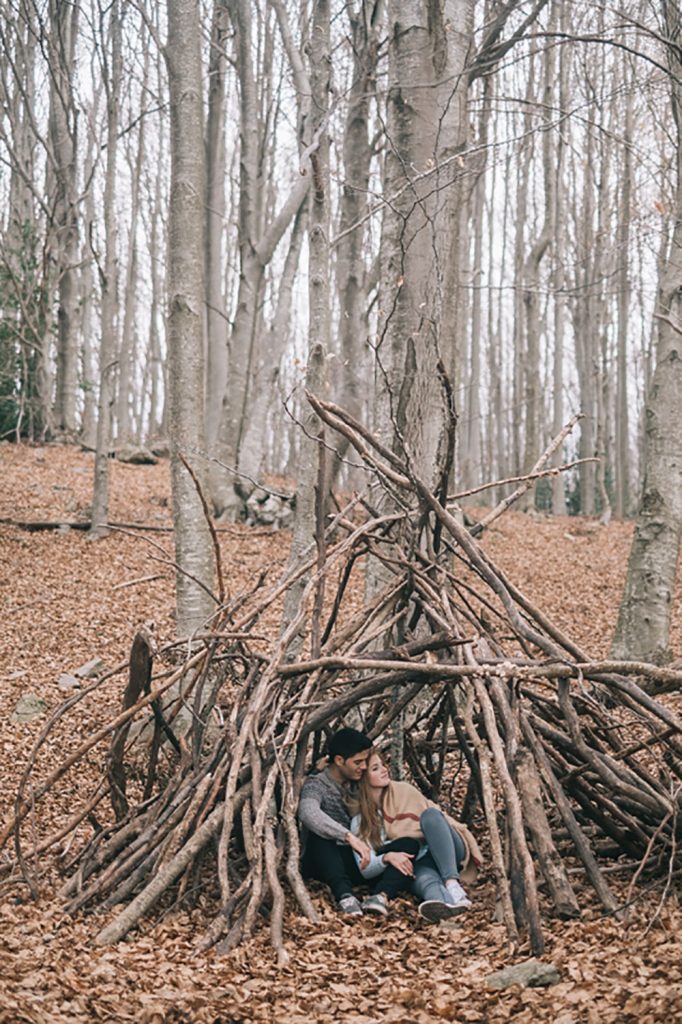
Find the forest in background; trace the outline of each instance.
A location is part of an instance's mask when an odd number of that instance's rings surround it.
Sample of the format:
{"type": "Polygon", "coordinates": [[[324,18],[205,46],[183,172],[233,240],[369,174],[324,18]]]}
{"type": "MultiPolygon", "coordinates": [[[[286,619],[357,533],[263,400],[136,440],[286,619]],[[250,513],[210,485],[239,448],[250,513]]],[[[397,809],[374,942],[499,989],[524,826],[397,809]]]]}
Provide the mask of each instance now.
{"type": "Polygon", "coordinates": [[[348,4],[275,0],[175,0],[167,4],[8,0],[2,9],[0,299],[0,437],[78,440],[96,450],[91,521],[93,534],[107,530],[110,455],[131,443],[162,437],[171,444],[179,633],[191,631],[210,616],[211,544],[201,493],[215,517],[242,518],[250,499],[267,498],[263,475],[282,472],[297,481],[291,562],[302,558],[315,531],[315,486],[363,489],[374,508],[396,507],[343,431],[329,433],[305,394],[331,400],[437,492],[499,504],[519,478],[538,473],[515,499],[519,508],[638,517],[613,655],[657,663],[670,661],[670,606],[682,530],[682,422],[678,414],[682,383],[682,15],[677,0],[631,3],[626,10],[585,0],[569,4],[554,0],[362,0],[348,4]],[[317,456],[327,444],[333,449],[322,471],[317,456]]]}
{"type": "MultiPolygon", "coordinates": [[[[393,102],[428,73],[411,54],[389,57],[390,19],[417,17],[420,4],[402,4],[402,16],[382,1],[332,6],[323,129],[329,148],[324,237],[330,322],[323,331],[325,382],[333,397],[370,425],[377,417],[384,378],[392,379],[391,324],[400,277],[414,311],[422,279],[437,278],[435,294],[426,296],[435,350],[450,372],[458,418],[457,480],[465,487],[524,473],[572,414],[584,414],[577,431],[555,455],[555,464],[593,456],[559,481],[541,480],[534,492],[535,507],[561,512],[634,514],[644,472],[644,406],[652,380],[660,316],[655,300],[672,245],[678,152],[668,55],[677,4],[644,0],[621,7],[589,1],[450,2],[428,30],[456,38],[458,52],[446,69],[449,100],[434,127],[417,91],[407,99],[418,128],[401,123],[393,102]]],[[[168,295],[171,144],[164,4],[4,0],[1,14],[0,196],[0,434],[7,439],[65,437],[96,446],[98,418],[108,417],[106,440],[116,445],[168,435],[168,295]]],[[[308,344],[310,246],[310,161],[319,140],[310,64],[313,13],[309,5],[283,0],[219,0],[201,5],[199,132],[202,234],[204,453],[245,475],[235,477],[215,464],[211,491],[216,511],[233,506],[232,481],[247,495],[266,470],[298,475],[308,344]]],[[[347,483],[354,470],[336,466],[347,483]]]]}

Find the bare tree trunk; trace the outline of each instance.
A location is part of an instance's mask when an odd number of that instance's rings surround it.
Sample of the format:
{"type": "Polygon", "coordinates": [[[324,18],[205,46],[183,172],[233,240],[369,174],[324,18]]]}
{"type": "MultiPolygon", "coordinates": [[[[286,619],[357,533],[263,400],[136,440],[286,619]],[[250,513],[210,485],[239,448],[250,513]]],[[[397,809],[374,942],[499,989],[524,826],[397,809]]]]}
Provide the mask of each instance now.
{"type": "MultiPolygon", "coordinates": [[[[161,175],[157,174],[155,178],[154,193],[149,199],[150,206],[149,217],[149,248],[152,255],[151,264],[151,300],[148,343],[149,391],[149,432],[152,437],[164,434],[166,429],[163,396],[167,393],[161,347],[160,324],[162,317],[162,297],[165,291],[165,281],[162,274],[162,261],[155,255],[162,251],[162,198],[161,175]]],[[[164,154],[161,136],[159,142],[161,154],[164,154]]]]}
{"type": "Polygon", "coordinates": [[[3,52],[3,73],[0,79],[2,114],[0,118],[0,141],[3,146],[3,160],[9,163],[9,180],[0,239],[0,285],[4,328],[0,345],[0,436],[42,438],[53,431],[51,355],[50,351],[51,311],[54,289],[54,269],[45,253],[41,232],[41,213],[49,225],[52,213],[44,199],[44,190],[36,184],[36,61],[39,34],[37,12],[30,6],[20,10],[14,8],[3,11],[0,27],[0,48],[3,52]]]}
{"type": "MultiPolygon", "coordinates": [[[[367,398],[365,385],[370,369],[364,342],[368,333],[367,308],[367,270],[365,254],[366,232],[360,224],[367,209],[372,151],[369,130],[370,103],[375,96],[376,88],[378,35],[381,23],[379,12],[380,6],[367,0],[361,0],[359,6],[349,5],[348,9],[353,55],[353,71],[343,139],[344,180],[341,192],[339,222],[339,240],[336,250],[336,279],[339,302],[338,342],[340,359],[340,404],[355,417],[360,417],[363,398],[367,398]]],[[[344,456],[349,442],[344,438],[337,441],[339,455],[344,456]]],[[[334,460],[332,467],[332,486],[341,466],[339,460],[334,460]]]]}
{"type": "MultiPolygon", "coordinates": [[[[135,396],[133,390],[133,373],[137,344],[137,316],[139,261],[137,234],[140,204],[140,188],[145,149],[145,131],[146,119],[142,118],[138,127],[137,147],[134,160],[129,156],[130,172],[132,185],[130,202],[131,206],[128,252],[125,280],[123,325],[120,337],[118,384],[116,407],[117,439],[120,445],[130,440],[134,432],[135,396]]],[[[145,60],[145,79],[147,65],[145,60]]],[[[143,84],[146,89],[146,83],[143,78],[143,84]]]]}
{"type": "MultiPolygon", "coordinates": [[[[611,212],[610,203],[610,181],[613,146],[602,133],[599,139],[599,164],[597,188],[597,231],[594,250],[595,258],[594,290],[595,294],[595,327],[596,341],[594,354],[596,382],[596,454],[599,460],[596,466],[596,479],[600,520],[604,524],[609,523],[612,512],[610,499],[607,488],[607,470],[613,466],[609,426],[611,402],[609,329],[611,314],[607,292],[608,283],[614,276],[613,260],[606,241],[611,212]]],[[[602,88],[599,106],[600,122],[605,116],[605,99],[602,88]]],[[[614,97],[610,99],[610,121],[616,124],[614,97]]]]}
{"type": "Polygon", "coordinates": [[[670,251],[660,280],[656,312],[658,331],[655,368],[645,410],[645,452],[643,489],[628,566],[627,577],[612,649],[613,656],[619,659],[644,660],[660,664],[671,660],[670,621],[673,592],[678,568],[682,530],[682,361],[680,354],[682,349],[682,99],[680,47],[682,40],[682,20],[678,4],[665,2],[663,6],[671,76],[670,83],[676,142],[676,191],[672,215],[673,227],[670,251]]]}
{"type": "MultiPolygon", "coordinates": [[[[596,447],[596,344],[594,319],[593,280],[595,272],[594,261],[594,203],[592,173],[595,156],[593,134],[588,130],[586,151],[581,163],[584,168],[583,198],[577,225],[580,241],[579,259],[582,265],[576,271],[576,291],[573,314],[577,366],[581,407],[584,416],[580,424],[579,455],[581,459],[594,457],[596,447]]],[[[586,463],[579,467],[580,493],[580,511],[587,515],[595,515],[595,476],[593,463],[586,463]]]]}
{"type": "MultiPolygon", "coordinates": [[[[540,381],[540,338],[542,327],[539,306],[542,262],[552,243],[554,231],[554,196],[556,184],[556,169],[552,156],[552,141],[549,129],[549,123],[554,103],[553,92],[555,73],[555,48],[549,47],[545,50],[544,59],[542,92],[545,129],[541,134],[543,181],[543,220],[540,230],[531,247],[525,262],[523,299],[525,314],[526,340],[524,378],[525,436],[523,467],[527,473],[535,463],[543,447],[541,432],[542,412],[541,408],[542,392],[540,381]]],[[[532,509],[535,503],[535,487],[529,489],[521,500],[521,508],[532,509]]]]}
{"type": "MultiPolygon", "coordinates": [[[[565,421],[563,395],[564,381],[565,326],[567,311],[563,292],[565,273],[563,265],[563,252],[562,241],[564,234],[563,228],[557,218],[556,239],[558,255],[553,273],[554,295],[554,333],[552,357],[552,434],[556,437],[560,432],[565,421]]],[[[552,514],[564,516],[567,512],[565,481],[562,474],[552,477],[552,514]]],[[[552,464],[556,467],[564,461],[564,452],[558,448],[552,459],[552,464]]],[[[558,197],[560,188],[557,192],[557,217],[561,217],[561,201],[558,197]]]]}
{"type": "MultiPolygon", "coordinates": [[[[81,240],[81,260],[83,268],[81,278],[82,297],[81,330],[83,340],[81,356],[81,372],[83,380],[84,397],[81,424],[81,439],[83,444],[89,447],[96,447],[98,405],[98,393],[99,373],[97,363],[98,350],[93,336],[95,329],[95,302],[96,282],[95,265],[89,239],[87,237],[81,240]]],[[[96,157],[96,144],[94,135],[89,138],[85,162],[86,181],[93,174],[96,157]]],[[[94,224],[96,218],[94,190],[89,188],[84,201],[85,216],[87,224],[94,224]]],[[[93,99],[91,118],[96,119],[99,104],[100,90],[93,99]]]]}
{"type": "MultiPolygon", "coordinates": [[[[293,225],[287,254],[279,283],[275,312],[263,345],[264,355],[264,365],[259,376],[259,386],[255,389],[245,430],[240,459],[240,468],[247,478],[260,479],[265,468],[267,447],[268,430],[279,417],[279,400],[277,384],[281,362],[289,336],[293,290],[299,263],[306,222],[306,205],[297,214],[293,225]]],[[[276,457],[272,464],[276,466],[280,463],[276,457]]]]}
{"type": "Polygon", "coordinates": [[[208,80],[208,105],[206,135],[206,292],[207,368],[206,391],[206,431],[209,454],[214,452],[228,377],[228,322],[224,299],[222,273],[222,252],[224,233],[225,195],[225,117],[227,46],[229,21],[226,0],[214,0],[208,80]]]}
{"type": "MultiPolygon", "coordinates": [[[[113,384],[116,365],[116,320],[118,267],[116,213],[115,208],[122,57],[121,50],[121,16],[118,0],[111,5],[110,23],[111,69],[109,80],[104,82],[107,101],[107,155],[104,197],[105,247],[104,267],[101,273],[101,332],[98,410],[92,510],[91,515],[91,535],[98,536],[105,535],[109,512],[109,453],[112,423],[113,384]]],[[[102,38],[102,48],[107,46],[107,40],[102,38]]]]}
{"type": "MultiPolygon", "coordinates": [[[[486,180],[481,166],[474,190],[471,229],[473,236],[473,271],[471,277],[473,292],[471,302],[471,319],[469,373],[465,409],[463,439],[460,451],[461,479],[465,487],[475,486],[482,478],[482,423],[481,400],[482,347],[483,257],[483,224],[484,220],[486,180]]],[[[484,83],[481,115],[479,121],[479,145],[485,150],[488,140],[490,116],[490,91],[489,78],[484,83]]]]}
{"type": "Polygon", "coordinates": [[[77,162],[77,116],[73,83],[75,67],[74,59],[81,0],[68,3],[50,0],[50,26],[49,47],[51,77],[49,131],[52,158],[54,162],[54,239],[58,286],[58,326],[55,428],[73,436],[77,428],[78,342],[77,334],[78,277],[77,162]]]}
{"type": "Polygon", "coordinates": [[[180,636],[188,636],[203,625],[216,608],[208,592],[212,586],[212,552],[210,532],[195,485],[180,458],[181,454],[194,465],[198,480],[202,480],[195,453],[205,451],[203,400],[204,386],[203,354],[204,332],[204,152],[199,8],[196,0],[175,0],[168,6],[168,40],[165,54],[169,73],[171,124],[171,189],[169,219],[169,261],[168,378],[171,444],[171,474],[177,571],[176,584],[177,630],[180,636]]]}
{"type": "Polygon", "coordinates": [[[620,180],[620,201],[618,217],[618,263],[617,336],[616,435],[615,484],[615,512],[620,519],[628,513],[630,485],[629,408],[628,395],[628,330],[631,292],[629,268],[630,252],[630,232],[632,177],[633,105],[631,95],[626,91],[625,98],[625,122],[623,144],[623,168],[620,180]]]}
{"type": "MultiPolygon", "coordinates": [[[[242,502],[246,502],[264,469],[268,442],[268,411],[276,412],[267,404],[275,398],[272,387],[278,372],[288,330],[288,322],[279,319],[280,312],[289,314],[290,304],[285,300],[280,307],[280,290],[286,292],[289,285],[281,277],[277,286],[275,275],[268,277],[266,265],[271,257],[263,252],[262,241],[267,235],[268,226],[276,220],[277,188],[276,139],[280,114],[280,85],[275,82],[277,72],[273,62],[273,15],[266,5],[262,30],[256,43],[255,73],[258,126],[257,188],[254,220],[259,241],[259,258],[262,263],[262,294],[255,308],[246,368],[246,389],[241,399],[240,436],[237,456],[239,475],[234,481],[234,487],[242,502]],[[276,302],[275,319],[266,330],[264,308],[268,300],[276,302]]],[[[292,286],[298,262],[300,231],[296,231],[297,238],[292,233],[285,261],[292,286]],[[293,268],[290,260],[295,255],[293,268]]]]}
{"type": "MultiPolygon", "coordinates": [[[[238,222],[240,265],[239,289],[229,345],[229,372],[217,447],[218,459],[232,469],[237,468],[243,415],[248,389],[248,364],[263,281],[263,268],[257,256],[258,231],[257,227],[259,126],[256,87],[252,59],[252,19],[249,0],[230,0],[230,14],[235,34],[235,43],[240,95],[240,126],[239,207],[238,222]]],[[[235,477],[217,464],[212,464],[210,472],[212,498],[216,513],[234,518],[239,501],[234,489],[235,477]]]]}
{"type": "MultiPolygon", "coordinates": [[[[313,0],[313,8],[309,51],[310,61],[311,113],[306,127],[312,139],[319,139],[311,158],[311,190],[309,202],[309,232],[308,236],[309,264],[308,292],[309,312],[308,358],[306,377],[306,389],[322,398],[326,389],[326,364],[330,340],[330,259],[329,238],[330,216],[330,185],[328,117],[331,81],[330,16],[328,0],[313,0]]],[[[316,485],[319,478],[319,447],[317,439],[321,429],[317,414],[309,407],[303,411],[304,436],[300,440],[295,516],[289,564],[297,563],[315,539],[316,485]]],[[[283,622],[286,627],[292,621],[298,609],[305,582],[303,578],[286,593],[283,622]]],[[[298,635],[289,646],[289,655],[295,655],[303,639],[298,635]]],[[[320,504],[326,499],[326,487],[318,485],[318,500],[320,504]]]]}
{"type": "Polygon", "coordinates": [[[452,365],[452,334],[456,325],[447,316],[449,304],[458,287],[460,224],[462,210],[461,163],[457,158],[467,138],[467,79],[465,69],[472,29],[472,4],[467,0],[449,0],[435,9],[423,0],[389,3],[389,68],[385,192],[396,199],[385,209],[382,233],[381,310],[377,350],[379,364],[377,414],[380,437],[391,446],[404,447],[412,465],[422,478],[434,484],[443,468],[448,413],[435,369],[439,360],[452,365]]]}
{"type": "MultiPolygon", "coordinates": [[[[505,428],[505,418],[502,412],[505,405],[503,394],[504,359],[503,344],[503,305],[501,297],[507,251],[507,228],[508,220],[507,203],[504,204],[500,266],[500,287],[495,289],[494,241],[496,233],[494,214],[498,177],[493,170],[487,240],[489,257],[488,272],[489,289],[488,296],[489,309],[488,316],[488,358],[490,385],[490,399],[488,405],[488,433],[490,453],[488,470],[492,479],[505,477],[509,463],[507,439],[509,435],[505,428]]],[[[500,500],[503,494],[495,493],[494,500],[500,500]]],[[[509,178],[505,175],[505,186],[509,178]]]]}
{"type": "MultiPolygon", "coordinates": [[[[501,477],[517,474],[519,466],[519,456],[517,423],[520,415],[520,410],[517,404],[516,373],[516,351],[517,335],[521,322],[516,310],[521,299],[518,289],[513,289],[513,345],[506,389],[506,401],[503,407],[506,414],[504,418],[506,443],[502,449],[500,455],[502,470],[501,477]]],[[[511,216],[508,212],[512,204],[512,156],[510,152],[505,162],[503,178],[504,226],[508,225],[511,216]]],[[[506,279],[505,268],[503,265],[500,269],[500,292],[498,296],[498,334],[501,340],[505,329],[505,315],[502,293],[506,279]]],[[[513,262],[514,276],[519,265],[518,251],[519,245],[519,231],[514,231],[513,262]]],[[[518,209],[515,201],[514,210],[518,209]]]]}
{"type": "MultiPolygon", "coordinates": [[[[389,53],[384,190],[391,200],[384,211],[381,240],[381,277],[375,372],[375,431],[383,443],[406,459],[414,472],[438,491],[448,484],[442,477],[448,457],[452,411],[438,371],[443,367],[451,378],[462,373],[458,361],[465,332],[463,323],[457,321],[463,305],[462,268],[466,261],[465,222],[472,170],[462,155],[468,136],[467,97],[467,59],[472,36],[473,5],[467,0],[448,0],[436,10],[424,0],[392,0],[388,7],[389,53]]],[[[387,581],[387,568],[378,559],[369,559],[366,577],[366,599],[371,600],[387,581]]],[[[393,507],[394,497],[380,494],[372,497],[378,507],[393,507]]]]}
{"type": "Polygon", "coordinates": [[[515,474],[522,472],[524,467],[524,423],[527,416],[524,397],[524,374],[526,362],[525,339],[524,279],[526,258],[526,224],[528,217],[530,180],[532,159],[531,111],[534,98],[535,58],[531,54],[526,89],[526,109],[523,120],[524,140],[518,159],[515,199],[514,285],[513,298],[513,361],[511,435],[512,467],[515,474]]]}
{"type": "MultiPolygon", "coordinates": [[[[552,358],[552,436],[557,437],[564,424],[564,405],[563,398],[564,380],[565,320],[567,313],[567,304],[564,296],[566,248],[565,208],[564,155],[565,150],[563,124],[557,132],[555,154],[554,222],[554,242],[552,279],[554,314],[554,340],[552,358]]],[[[561,47],[559,53],[559,90],[558,105],[561,116],[566,109],[568,100],[567,79],[567,66],[568,56],[565,47],[561,47]]],[[[557,474],[552,480],[552,514],[565,515],[567,510],[566,505],[565,482],[561,474],[557,474]]],[[[558,448],[552,459],[552,464],[556,467],[564,461],[562,449],[558,448]]],[[[565,5],[561,5],[560,30],[565,32],[567,19],[565,5]]]]}

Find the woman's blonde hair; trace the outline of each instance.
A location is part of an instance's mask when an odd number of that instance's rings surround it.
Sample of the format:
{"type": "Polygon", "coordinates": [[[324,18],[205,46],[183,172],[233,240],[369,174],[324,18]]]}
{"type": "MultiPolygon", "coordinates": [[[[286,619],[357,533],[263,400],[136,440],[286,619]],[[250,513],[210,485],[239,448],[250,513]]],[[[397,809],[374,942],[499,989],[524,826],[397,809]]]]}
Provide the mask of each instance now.
{"type": "Polygon", "coordinates": [[[360,780],[358,793],[359,799],[360,827],[359,834],[361,839],[367,842],[374,851],[378,850],[382,844],[382,819],[378,807],[371,794],[368,779],[369,764],[373,756],[378,756],[383,763],[385,763],[382,753],[378,748],[374,747],[369,751],[367,767],[360,780]]]}

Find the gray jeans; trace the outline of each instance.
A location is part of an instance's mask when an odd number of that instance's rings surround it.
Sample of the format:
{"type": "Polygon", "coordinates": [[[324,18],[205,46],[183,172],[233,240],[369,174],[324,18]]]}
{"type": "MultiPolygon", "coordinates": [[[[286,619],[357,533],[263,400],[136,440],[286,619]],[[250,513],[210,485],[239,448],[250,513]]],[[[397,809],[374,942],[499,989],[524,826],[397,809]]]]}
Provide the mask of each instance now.
{"type": "Polygon", "coordinates": [[[466,857],[466,848],[462,839],[449,824],[440,810],[436,808],[429,808],[420,816],[420,827],[423,833],[428,850],[424,855],[415,860],[414,865],[415,874],[413,888],[416,895],[422,900],[452,901],[444,882],[452,878],[459,878],[459,869],[466,857]]]}

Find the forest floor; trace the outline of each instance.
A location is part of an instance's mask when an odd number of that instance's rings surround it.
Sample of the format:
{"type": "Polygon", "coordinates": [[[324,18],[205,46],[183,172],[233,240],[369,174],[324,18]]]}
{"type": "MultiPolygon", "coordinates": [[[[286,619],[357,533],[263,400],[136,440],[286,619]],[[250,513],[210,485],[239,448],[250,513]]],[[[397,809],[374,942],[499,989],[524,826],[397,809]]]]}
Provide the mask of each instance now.
{"type": "MultiPolygon", "coordinates": [[[[277,970],[264,928],[246,945],[224,957],[192,952],[206,910],[201,892],[192,906],[171,907],[114,948],[97,948],[92,941],[106,919],[102,913],[66,917],[60,901],[57,857],[45,856],[39,901],[31,901],[25,887],[0,885],[0,1024],[118,1021],[241,1024],[252,1022],[347,1022],[351,1024],[514,1021],[560,1024],[642,1024],[682,1022],[682,908],[674,890],[661,902],[660,888],[638,889],[627,922],[604,916],[583,888],[584,912],[579,921],[547,923],[545,957],[561,971],[561,982],[547,989],[486,990],[485,976],[530,955],[510,956],[502,926],[493,921],[494,887],[488,872],[471,891],[473,909],[453,926],[430,926],[418,919],[415,905],[403,900],[387,921],[339,919],[320,890],[314,896],[322,921],[314,927],[290,908],[286,921],[288,967],[277,970]]],[[[78,530],[31,532],[0,522],[0,822],[12,812],[15,789],[46,716],[25,724],[11,720],[17,701],[30,692],[45,701],[47,715],[65,699],[58,679],[96,656],[109,667],[125,661],[136,625],[153,618],[159,638],[172,638],[173,570],[163,559],[171,553],[171,533],[115,532],[96,542],[78,530]]],[[[632,525],[618,522],[605,527],[583,518],[550,519],[511,512],[497,522],[485,541],[488,551],[520,588],[595,659],[608,654],[629,548],[632,525]]],[[[88,516],[93,474],[93,455],[65,447],[19,447],[0,443],[0,520],[79,520],[88,516]]],[[[133,466],[112,463],[111,521],[170,526],[168,465],[133,466]]],[[[247,586],[262,565],[274,576],[286,561],[288,536],[236,526],[220,534],[223,563],[232,594],[247,586]]],[[[97,723],[113,715],[119,705],[125,676],[120,675],[87,702],[42,749],[34,777],[43,778],[97,723]]],[[[97,748],[37,809],[26,832],[43,838],[63,824],[102,766],[103,748],[97,748]]],[[[677,658],[682,657],[682,595],[677,595],[672,642],[677,658]]],[[[626,902],[630,875],[612,875],[614,889],[626,902]]],[[[666,698],[681,713],[682,697],[666,698]]]]}

